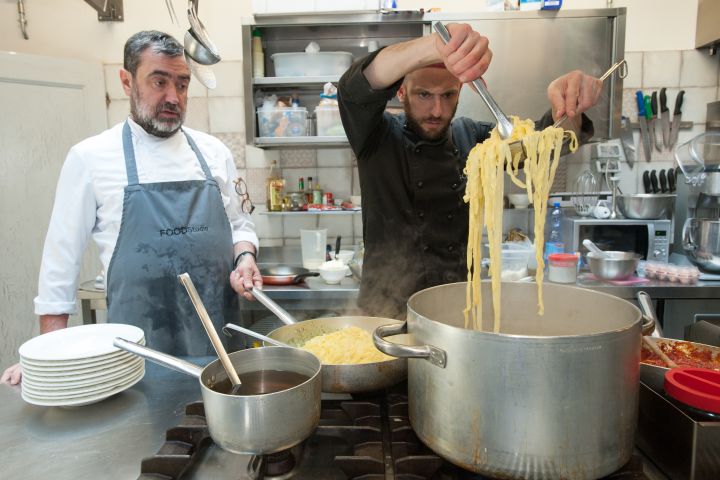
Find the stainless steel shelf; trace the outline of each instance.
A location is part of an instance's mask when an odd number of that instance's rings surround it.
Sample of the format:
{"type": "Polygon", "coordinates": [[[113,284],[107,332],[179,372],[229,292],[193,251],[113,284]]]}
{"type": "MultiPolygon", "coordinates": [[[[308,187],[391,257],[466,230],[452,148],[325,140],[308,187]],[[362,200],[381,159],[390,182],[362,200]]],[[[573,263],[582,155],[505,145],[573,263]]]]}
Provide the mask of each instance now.
{"type": "Polygon", "coordinates": [[[277,149],[288,148],[349,148],[349,142],[345,136],[320,137],[318,136],[306,136],[304,137],[255,137],[254,142],[254,146],[261,148],[273,148],[277,149]]]}
{"type": "Polygon", "coordinates": [[[328,76],[304,76],[282,77],[261,77],[252,79],[253,85],[260,86],[287,87],[296,87],[302,85],[316,85],[321,86],[328,82],[338,83],[341,75],[330,75],[328,76]]]}

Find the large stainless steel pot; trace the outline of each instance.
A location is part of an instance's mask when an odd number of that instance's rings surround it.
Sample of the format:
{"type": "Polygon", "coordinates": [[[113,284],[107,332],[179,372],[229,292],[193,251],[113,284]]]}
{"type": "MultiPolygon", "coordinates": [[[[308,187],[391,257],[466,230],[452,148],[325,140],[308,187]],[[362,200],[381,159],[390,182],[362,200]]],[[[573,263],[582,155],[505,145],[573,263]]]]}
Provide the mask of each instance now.
{"type": "Polygon", "coordinates": [[[296,372],[308,376],[308,380],[296,386],[273,393],[252,395],[231,395],[212,390],[217,383],[227,379],[227,375],[220,361],[216,360],[202,368],[185,361],[122,339],[116,339],[114,345],[164,366],[196,377],[200,380],[203,402],[210,436],[222,449],[239,454],[269,454],[293,447],[310,436],[320,422],[321,388],[320,361],[309,352],[293,348],[283,347],[254,348],[230,353],[229,357],[239,375],[262,370],[276,370],[296,372]]]}
{"type": "Polygon", "coordinates": [[[641,314],[638,308],[625,300],[605,294],[574,287],[544,284],[545,315],[538,316],[536,284],[503,283],[501,334],[491,333],[492,312],[490,283],[482,284],[486,328],[482,331],[464,329],[465,283],[442,285],[418,292],[409,299],[407,329],[417,346],[407,347],[386,342],[382,337],[400,332],[398,327],[380,327],[375,333],[375,342],[379,349],[391,355],[410,358],[408,367],[409,413],[412,426],[421,440],[438,454],[465,469],[491,476],[524,479],[596,479],[615,471],[628,461],[631,455],[637,417],[641,331],[641,314]]]}
{"type": "Polygon", "coordinates": [[[691,218],[688,218],[683,227],[683,234],[682,236],[683,248],[689,260],[703,270],[710,272],[720,272],[720,220],[691,218]]]}

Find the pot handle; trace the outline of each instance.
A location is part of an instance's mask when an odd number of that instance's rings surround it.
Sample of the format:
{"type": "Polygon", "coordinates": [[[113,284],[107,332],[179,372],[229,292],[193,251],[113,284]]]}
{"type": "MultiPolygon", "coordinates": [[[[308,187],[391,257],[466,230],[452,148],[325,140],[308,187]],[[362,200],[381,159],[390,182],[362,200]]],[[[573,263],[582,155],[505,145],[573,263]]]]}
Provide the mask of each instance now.
{"type": "Polygon", "coordinates": [[[199,379],[204,368],[198,366],[188,362],[169,355],[118,337],[113,340],[113,345],[124,350],[144,358],[162,366],[190,375],[199,379]]]}
{"type": "Polygon", "coordinates": [[[650,335],[654,332],[657,332],[658,336],[662,338],[662,333],[656,317],[651,298],[645,291],[639,291],[636,295],[641,310],[643,315],[642,334],[645,335],[650,335]]]}
{"type": "Polygon", "coordinates": [[[431,345],[417,346],[412,346],[402,345],[384,340],[384,337],[403,333],[407,333],[407,322],[402,322],[404,323],[387,325],[377,327],[373,333],[373,340],[376,348],[390,356],[401,358],[424,358],[434,365],[442,368],[446,367],[447,356],[445,351],[431,345]]]}
{"type": "Polygon", "coordinates": [[[255,298],[277,316],[281,321],[287,325],[291,325],[297,323],[297,321],[290,314],[271,299],[259,288],[254,288],[250,291],[255,298]]]}
{"type": "Polygon", "coordinates": [[[696,225],[693,218],[687,218],[683,226],[682,231],[682,245],[684,250],[690,251],[694,251],[698,248],[694,241],[695,235],[696,225]]]}
{"type": "Polygon", "coordinates": [[[309,277],[316,277],[320,275],[318,272],[305,272],[307,273],[302,273],[295,276],[293,279],[292,283],[295,284],[299,284],[304,278],[309,277]]]}

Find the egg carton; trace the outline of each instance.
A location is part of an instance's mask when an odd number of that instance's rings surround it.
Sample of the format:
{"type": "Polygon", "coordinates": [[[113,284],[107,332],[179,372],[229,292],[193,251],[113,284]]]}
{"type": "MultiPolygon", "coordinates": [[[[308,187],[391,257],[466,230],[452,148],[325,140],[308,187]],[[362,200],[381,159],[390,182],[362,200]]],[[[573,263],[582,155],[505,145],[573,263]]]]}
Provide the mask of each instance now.
{"type": "Polygon", "coordinates": [[[693,284],[697,282],[700,276],[700,272],[698,268],[694,266],[682,266],[659,262],[645,262],[644,269],[645,277],[647,278],[673,282],[684,284],[693,284]]]}

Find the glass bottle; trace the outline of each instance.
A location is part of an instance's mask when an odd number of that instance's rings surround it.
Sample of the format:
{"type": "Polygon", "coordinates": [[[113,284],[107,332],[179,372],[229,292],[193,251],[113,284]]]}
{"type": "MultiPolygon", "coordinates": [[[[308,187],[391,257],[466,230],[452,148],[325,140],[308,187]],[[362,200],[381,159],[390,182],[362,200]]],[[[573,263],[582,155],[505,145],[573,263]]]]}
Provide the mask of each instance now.
{"type": "Polygon", "coordinates": [[[320,183],[316,183],[313,189],[312,194],[312,203],[315,204],[321,204],[323,203],[322,198],[323,200],[323,192],[319,184],[320,183]]]}
{"type": "Polygon", "coordinates": [[[305,192],[308,205],[313,203],[313,195],[312,191],[313,187],[313,177],[309,176],[307,182],[305,186],[305,192]]]}
{"type": "Polygon", "coordinates": [[[256,29],[252,31],[252,58],[253,78],[261,78],[265,76],[264,61],[264,53],[262,45],[262,39],[260,30],[256,29]]]}
{"type": "Polygon", "coordinates": [[[277,164],[274,160],[271,165],[269,175],[266,181],[267,201],[267,211],[282,211],[282,201],[283,197],[284,181],[277,171],[277,164]]]}

